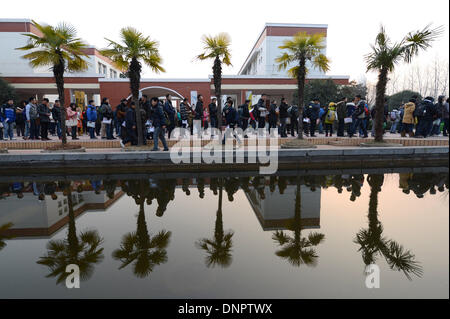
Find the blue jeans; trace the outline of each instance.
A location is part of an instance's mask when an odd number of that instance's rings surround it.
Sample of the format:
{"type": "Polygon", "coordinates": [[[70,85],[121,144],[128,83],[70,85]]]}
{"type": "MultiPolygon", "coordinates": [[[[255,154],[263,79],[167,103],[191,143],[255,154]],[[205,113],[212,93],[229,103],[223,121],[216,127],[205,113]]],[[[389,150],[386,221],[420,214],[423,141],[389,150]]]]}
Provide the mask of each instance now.
{"type": "Polygon", "coordinates": [[[168,150],[168,148],[165,137],[165,129],[161,127],[155,127],[154,134],[154,145],[153,150],[158,150],[158,142],[159,138],[160,138],[164,148],[164,150],[168,150]]]}
{"type": "Polygon", "coordinates": [[[14,122],[6,122],[5,120],[4,125],[4,138],[7,139],[9,137],[11,141],[13,138],[13,126],[14,122]]]}
{"type": "Polygon", "coordinates": [[[107,139],[113,139],[113,131],[114,127],[113,124],[106,124],[106,135],[107,139]]]}
{"type": "Polygon", "coordinates": [[[54,123],[56,124],[56,133],[59,138],[61,138],[62,134],[61,127],[61,123],[59,122],[54,123]]]}
{"type": "Polygon", "coordinates": [[[93,139],[95,138],[95,128],[91,127],[87,128],[89,129],[90,138],[93,139]]]}
{"type": "Polygon", "coordinates": [[[397,126],[399,122],[395,121],[392,123],[392,125],[390,131],[390,133],[395,133],[397,128],[397,126]]]}
{"type": "Polygon", "coordinates": [[[352,130],[352,136],[355,132],[359,131],[360,127],[362,130],[363,136],[367,137],[367,132],[365,119],[357,118],[355,122],[354,121],[354,126],[352,130]]]}
{"type": "Polygon", "coordinates": [[[27,120],[25,123],[25,133],[24,137],[29,138],[30,136],[30,124],[27,120]]]}

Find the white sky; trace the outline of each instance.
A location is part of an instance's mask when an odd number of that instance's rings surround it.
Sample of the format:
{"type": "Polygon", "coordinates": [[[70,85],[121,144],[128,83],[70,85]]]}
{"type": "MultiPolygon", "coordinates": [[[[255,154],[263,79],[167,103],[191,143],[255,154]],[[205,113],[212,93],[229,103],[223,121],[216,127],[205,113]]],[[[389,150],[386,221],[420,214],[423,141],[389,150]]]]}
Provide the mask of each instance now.
{"type": "Polygon", "coordinates": [[[90,0],[58,1],[42,0],[22,1],[3,1],[0,18],[28,18],[51,24],[63,21],[73,24],[78,29],[78,35],[91,45],[102,48],[106,45],[105,37],[115,40],[119,39],[119,31],[121,27],[132,26],[159,42],[166,73],[156,75],[148,70],[144,71],[143,77],[188,78],[206,78],[211,72],[212,62],[195,61],[194,57],[202,51],[200,39],[203,34],[229,33],[232,40],[232,67],[224,67],[223,74],[237,74],[266,22],[279,23],[303,23],[328,24],[327,54],[332,61],[330,75],[350,75],[352,79],[358,79],[365,74],[364,54],[368,53],[381,23],[384,25],[393,40],[400,40],[407,32],[419,29],[432,22],[434,26],[444,25],[446,33],[434,44],[433,48],[420,56],[420,61],[424,63],[437,56],[448,61],[449,51],[449,0],[443,0],[333,0],[310,1],[262,0],[257,1],[229,0],[222,1],[202,0],[179,1],[169,0],[140,1],[134,0],[118,1],[90,0]]]}

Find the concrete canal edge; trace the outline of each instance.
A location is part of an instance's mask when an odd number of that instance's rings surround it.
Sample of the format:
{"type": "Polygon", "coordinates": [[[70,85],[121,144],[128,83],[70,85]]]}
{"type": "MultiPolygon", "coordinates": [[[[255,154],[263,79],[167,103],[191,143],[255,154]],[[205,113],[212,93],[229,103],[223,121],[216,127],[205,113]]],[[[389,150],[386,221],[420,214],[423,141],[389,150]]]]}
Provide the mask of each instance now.
{"type": "MultiPolygon", "coordinates": [[[[140,168],[155,171],[176,171],[185,170],[189,171],[225,169],[232,170],[246,170],[253,166],[257,167],[265,165],[248,159],[248,152],[240,151],[223,151],[221,164],[209,164],[202,162],[202,151],[194,151],[181,163],[174,163],[171,159],[170,152],[130,152],[76,153],[0,154],[0,174],[11,174],[10,169],[19,168],[31,172],[37,169],[67,170],[94,169],[134,170],[138,172],[140,168]]],[[[277,159],[280,169],[287,168],[297,169],[365,168],[404,166],[412,167],[417,166],[448,166],[449,146],[435,146],[433,147],[387,147],[320,149],[278,149],[277,159]]]]}

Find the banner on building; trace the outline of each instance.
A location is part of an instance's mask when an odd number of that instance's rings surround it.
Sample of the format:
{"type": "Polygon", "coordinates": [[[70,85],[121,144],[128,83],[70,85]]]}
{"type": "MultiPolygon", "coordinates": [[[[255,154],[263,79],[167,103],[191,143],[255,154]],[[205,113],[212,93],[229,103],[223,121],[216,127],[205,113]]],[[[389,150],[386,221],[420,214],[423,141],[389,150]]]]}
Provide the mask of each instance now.
{"type": "Polygon", "coordinates": [[[191,105],[194,106],[195,106],[196,102],[197,104],[197,100],[198,94],[197,96],[197,91],[190,91],[190,95],[191,105]]]}

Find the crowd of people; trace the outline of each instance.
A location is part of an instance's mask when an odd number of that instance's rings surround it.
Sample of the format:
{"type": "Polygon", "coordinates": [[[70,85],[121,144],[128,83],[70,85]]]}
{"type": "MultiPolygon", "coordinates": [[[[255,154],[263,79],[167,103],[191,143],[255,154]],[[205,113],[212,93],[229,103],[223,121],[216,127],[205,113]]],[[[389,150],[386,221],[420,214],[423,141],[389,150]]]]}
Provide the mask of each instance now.
{"type": "MultiPolygon", "coordinates": [[[[164,100],[157,97],[148,98],[145,94],[139,101],[141,114],[136,114],[136,104],[130,99],[123,99],[114,109],[106,97],[102,99],[101,105],[95,106],[93,100],[88,101],[87,107],[83,108],[72,103],[64,109],[57,100],[52,104],[46,97],[39,101],[33,97],[16,105],[14,100],[10,99],[1,107],[0,118],[0,140],[14,140],[14,130],[18,137],[27,140],[51,140],[50,135],[61,139],[61,112],[66,111],[65,121],[68,136],[75,140],[85,133],[92,139],[100,138],[110,140],[121,138],[121,146],[138,144],[137,120],[141,120],[143,143],[153,139],[154,150],[158,150],[158,143],[160,139],[166,151],[168,149],[166,137],[170,139],[176,127],[184,128],[192,134],[199,134],[209,128],[218,128],[219,118],[219,110],[216,98],[212,98],[210,103],[206,104],[202,95],[198,96],[196,103],[192,106],[185,97],[178,106],[174,106],[171,95],[167,94],[164,100]]],[[[244,131],[250,127],[256,131],[276,129],[281,137],[296,136],[299,132],[299,122],[303,123],[303,132],[306,136],[315,137],[319,134],[332,137],[336,131],[336,136],[358,137],[367,138],[369,130],[374,137],[374,120],[376,116],[376,109],[368,105],[365,97],[357,95],[350,100],[344,96],[335,102],[324,103],[315,97],[304,109],[303,116],[299,117],[299,109],[297,105],[289,105],[284,97],[279,101],[269,100],[267,94],[262,94],[257,104],[251,105],[251,100],[246,100],[242,105],[236,106],[232,98],[228,98],[222,110],[222,125],[232,131],[238,127],[244,131]]],[[[449,99],[440,95],[436,103],[432,97],[427,97],[422,100],[414,95],[410,100],[389,111],[386,98],[383,117],[383,130],[419,138],[439,135],[448,136],[449,126],[449,99]]]]}

